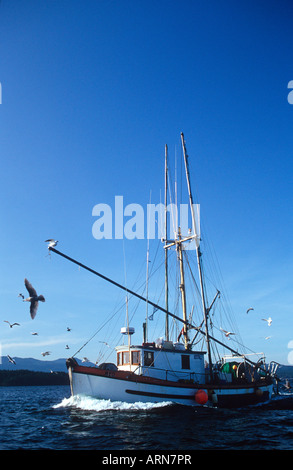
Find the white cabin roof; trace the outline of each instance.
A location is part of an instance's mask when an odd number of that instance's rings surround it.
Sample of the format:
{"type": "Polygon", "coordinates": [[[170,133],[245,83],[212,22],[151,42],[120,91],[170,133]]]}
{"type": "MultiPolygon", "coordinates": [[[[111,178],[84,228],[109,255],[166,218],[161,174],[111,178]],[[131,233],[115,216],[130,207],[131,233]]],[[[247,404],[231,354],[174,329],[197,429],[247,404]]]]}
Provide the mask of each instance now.
{"type": "Polygon", "coordinates": [[[181,343],[164,342],[163,344],[159,346],[155,342],[151,343],[144,343],[140,345],[122,345],[115,347],[116,352],[122,351],[126,351],[130,349],[143,350],[156,351],[161,352],[162,350],[165,352],[179,353],[180,354],[202,355],[206,354],[206,351],[194,350],[185,349],[184,345],[181,343]]]}

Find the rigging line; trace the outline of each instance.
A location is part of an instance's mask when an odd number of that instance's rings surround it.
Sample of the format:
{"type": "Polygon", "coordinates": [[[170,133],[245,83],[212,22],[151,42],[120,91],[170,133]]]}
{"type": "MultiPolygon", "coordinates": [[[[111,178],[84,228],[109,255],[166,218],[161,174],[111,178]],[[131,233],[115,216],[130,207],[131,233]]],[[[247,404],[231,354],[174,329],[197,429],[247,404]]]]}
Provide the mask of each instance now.
{"type": "MultiPolygon", "coordinates": [[[[226,316],[233,331],[237,332],[238,337],[243,341],[240,334],[235,317],[233,310],[227,297],[226,290],[224,283],[223,278],[218,260],[215,254],[213,253],[212,246],[205,236],[206,253],[207,257],[205,258],[206,260],[209,273],[208,276],[205,268],[205,279],[209,281],[214,288],[221,291],[221,295],[222,299],[221,304],[223,307],[225,316],[226,316]],[[223,301],[225,301],[226,308],[224,306],[223,301]]],[[[206,285],[205,288],[206,291],[206,285]]]]}
{"type": "MultiPolygon", "coordinates": [[[[150,261],[151,267],[148,274],[149,281],[155,273],[161,268],[164,263],[164,261],[161,262],[154,271],[153,271],[157,257],[157,256],[161,243],[159,239],[158,242],[156,250],[153,261],[150,261]]],[[[140,279],[142,273],[142,269],[145,269],[145,260],[142,264],[142,265],[134,283],[132,283],[134,289],[136,286],[140,279]]],[[[144,294],[146,289],[146,281],[144,280],[137,288],[137,290],[143,289],[142,293],[144,294]]],[[[125,288],[126,291],[129,292],[129,289],[125,288]]]]}
{"type": "Polygon", "coordinates": [[[220,360],[221,362],[221,356],[222,356],[219,351],[218,347],[219,346],[213,343],[212,346],[212,350],[213,356],[217,364],[220,360]]]}
{"type": "Polygon", "coordinates": [[[212,242],[209,239],[207,235],[205,235],[205,244],[207,248],[207,255],[206,262],[208,262],[210,273],[214,280],[212,283],[216,283],[218,284],[222,294],[222,299],[225,299],[225,305],[226,303],[225,312],[228,317],[229,316],[230,321],[235,331],[236,329],[238,334],[241,338],[238,328],[234,312],[227,294],[228,294],[227,290],[221,269],[218,257],[212,242]]]}
{"type": "MultiPolygon", "coordinates": [[[[146,266],[146,299],[148,300],[148,293],[149,275],[149,244],[150,246],[149,239],[149,232],[150,222],[149,224],[150,218],[150,214],[149,212],[149,217],[147,222],[147,247],[146,266]]],[[[148,301],[146,303],[146,315],[145,319],[146,341],[148,340],[148,301]]],[[[151,203],[151,194],[152,194],[150,190],[150,205],[151,203]]]]}
{"type": "MultiPolygon", "coordinates": [[[[75,352],[72,356],[73,357],[81,351],[97,334],[114,318],[125,306],[125,302],[123,300],[123,304],[121,301],[121,305],[116,308],[114,312],[98,329],[79,349],[79,350],[75,352]]],[[[116,345],[118,345],[120,340],[117,340],[116,345]]],[[[112,348],[112,351],[114,351],[114,348],[112,348]]]]}
{"type": "Polygon", "coordinates": [[[128,303],[128,296],[127,292],[128,292],[127,286],[126,267],[126,263],[125,246],[125,242],[123,237],[123,247],[124,265],[125,282],[126,290],[126,320],[127,334],[129,353],[129,358],[130,356],[130,341],[129,326],[129,322],[128,303]]]}
{"type": "Polygon", "coordinates": [[[187,264],[187,265],[189,269],[190,274],[196,289],[197,295],[198,293],[198,298],[200,298],[200,291],[195,278],[191,269],[191,268],[188,257],[185,251],[183,249],[183,255],[187,264]]]}
{"type": "Polygon", "coordinates": [[[149,272],[149,277],[156,273],[159,268],[164,264],[164,261],[162,261],[160,265],[155,269],[154,273],[152,273],[159,250],[159,249],[161,245],[161,241],[158,241],[156,250],[153,261],[151,263],[151,268],[149,272]]]}
{"type": "Polygon", "coordinates": [[[119,311],[122,307],[120,307],[110,318],[106,320],[98,330],[82,345],[72,356],[73,358],[77,354],[93,339],[105,326],[119,311]]]}
{"type": "Polygon", "coordinates": [[[183,150],[181,145],[181,150],[180,167],[180,204],[182,203],[183,197],[182,190],[183,192],[183,183],[182,185],[183,177],[183,164],[184,160],[183,155],[183,150]]]}
{"type": "Polygon", "coordinates": [[[176,209],[176,215],[175,226],[175,230],[179,229],[178,228],[178,197],[177,174],[177,163],[176,154],[175,157],[175,190],[174,197],[176,209]]]}
{"type": "MultiPolygon", "coordinates": [[[[234,338],[231,338],[231,340],[235,343],[241,348],[243,349],[241,350],[247,350],[254,354],[258,354],[257,353],[246,346],[242,343],[241,343],[234,338]]],[[[213,328],[214,328],[219,331],[222,331],[219,328],[214,325],[213,324],[213,328]]]]}
{"type": "MultiPolygon", "coordinates": [[[[155,263],[152,264],[151,269],[149,273],[149,279],[160,269],[164,262],[160,262],[162,263],[153,271],[153,266],[154,268],[155,263]]],[[[130,320],[131,322],[139,306],[139,300],[138,300],[136,305],[133,310],[132,317],[131,315],[130,320]]],[[[146,287],[145,281],[137,288],[139,289],[143,288],[142,294],[144,294],[146,287]]],[[[154,259],[154,261],[156,260],[159,249],[161,243],[160,241],[157,247],[154,259]]],[[[116,312],[117,313],[125,306],[125,302],[123,300],[123,302],[116,312]]],[[[138,280],[139,276],[138,275],[137,280],[134,284],[134,287],[138,280]]],[[[110,321],[112,317],[108,320],[109,321],[110,321]]],[[[129,292],[129,290],[126,291],[129,292]]],[[[129,301],[131,299],[130,297],[129,301]]]]}
{"type": "MultiPolygon", "coordinates": [[[[125,302],[123,301],[120,306],[117,306],[117,310],[115,310],[111,317],[108,318],[98,329],[72,356],[73,357],[81,351],[98,333],[125,307],[125,302]]],[[[130,319],[131,322],[138,308],[139,304],[139,299],[130,319]]],[[[163,262],[153,273],[149,275],[150,277],[155,274],[157,270],[159,270],[163,262]]],[[[158,251],[158,247],[156,251],[155,258],[156,258],[158,251]]],[[[116,344],[117,346],[120,340],[119,341],[118,339],[116,344]]],[[[114,348],[112,348],[113,352],[114,348]]]]}
{"type": "MultiPolygon", "coordinates": [[[[155,263],[152,264],[151,269],[149,273],[149,279],[153,277],[157,271],[161,268],[164,263],[164,261],[152,272],[155,263]]],[[[134,307],[133,313],[130,319],[132,321],[133,318],[139,306],[139,299],[138,301],[135,308],[134,307]]],[[[144,280],[143,284],[138,287],[138,290],[142,288],[143,286],[143,290],[142,293],[143,295],[146,289],[145,281],[144,280]]],[[[160,245],[158,245],[155,255],[154,261],[155,261],[157,256],[158,250],[160,245]]],[[[120,310],[122,309],[124,304],[118,309],[120,310]]],[[[129,293],[129,290],[128,291],[129,293]]]]}
{"type": "Polygon", "coordinates": [[[125,244],[124,237],[122,241],[123,247],[123,252],[124,268],[124,272],[125,284],[125,288],[127,294],[128,291],[127,287],[127,283],[126,266],[126,259],[125,248],[125,244]]]}
{"type": "MultiPolygon", "coordinates": [[[[173,204],[172,201],[172,196],[170,188],[169,173],[168,176],[168,190],[170,203],[171,209],[171,214],[173,230],[174,238],[176,238],[177,226],[176,227],[177,213],[178,209],[174,202],[173,204]],[[174,214],[174,207],[175,205],[176,212],[175,216],[174,214]],[[175,219],[176,217],[176,221],[175,219]]],[[[172,238],[171,236],[170,238],[172,238]]]]}

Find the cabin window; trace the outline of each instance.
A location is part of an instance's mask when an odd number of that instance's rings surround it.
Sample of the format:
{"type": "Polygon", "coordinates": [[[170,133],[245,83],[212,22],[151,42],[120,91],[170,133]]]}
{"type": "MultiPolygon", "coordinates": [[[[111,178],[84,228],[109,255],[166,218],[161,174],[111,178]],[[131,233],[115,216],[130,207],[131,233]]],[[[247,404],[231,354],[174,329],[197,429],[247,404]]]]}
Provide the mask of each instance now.
{"type": "Polygon", "coordinates": [[[154,366],[154,352],[150,351],[144,351],[144,365],[147,366],[154,366]]]}
{"type": "Polygon", "coordinates": [[[140,363],[140,351],[132,351],[131,355],[132,363],[132,364],[137,365],[141,364],[140,363]]]}
{"type": "MultiPolygon", "coordinates": [[[[129,364],[129,351],[124,351],[122,352],[118,352],[117,355],[117,365],[119,366],[129,364]]],[[[132,364],[137,365],[141,364],[140,363],[140,351],[132,351],[131,354],[131,358],[132,364]]]]}
{"type": "Polygon", "coordinates": [[[129,351],[125,351],[123,352],[122,353],[122,363],[123,365],[128,364],[129,364],[129,351]]]}
{"type": "Polygon", "coordinates": [[[188,355],[181,355],[181,365],[182,369],[190,369],[190,356],[188,355]]]}
{"type": "Polygon", "coordinates": [[[121,357],[122,353],[118,352],[120,353],[117,353],[117,364],[118,366],[122,364],[122,358],[121,357]]]}

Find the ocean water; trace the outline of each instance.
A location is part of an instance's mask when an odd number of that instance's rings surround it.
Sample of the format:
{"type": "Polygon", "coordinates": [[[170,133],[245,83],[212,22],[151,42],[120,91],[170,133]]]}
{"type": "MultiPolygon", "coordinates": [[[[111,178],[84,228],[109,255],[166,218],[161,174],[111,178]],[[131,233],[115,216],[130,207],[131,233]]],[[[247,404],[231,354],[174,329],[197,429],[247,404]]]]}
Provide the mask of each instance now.
{"type": "Polygon", "coordinates": [[[275,398],[270,404],[234,410],[223,410],[215,408],[192,408],[174,405],[167,402],[159,405],[138,403],[132,404],[95,399],[87,397],[71,397],[69,387],[65,386],[0,387],[0,415],[1,419],[0,434],[0,450],[74,450],[133,451],[181,451],[212,450],[293,450],[293,393],[285,393],[275,398]]]}

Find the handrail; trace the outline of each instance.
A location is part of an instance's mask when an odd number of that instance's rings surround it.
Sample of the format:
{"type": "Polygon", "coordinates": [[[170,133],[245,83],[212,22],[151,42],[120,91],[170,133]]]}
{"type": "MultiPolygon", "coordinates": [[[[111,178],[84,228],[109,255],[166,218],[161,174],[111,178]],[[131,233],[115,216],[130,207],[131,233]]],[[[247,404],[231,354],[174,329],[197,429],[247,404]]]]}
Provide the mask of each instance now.
{"type": "Polygon", "coordinates": [[[192,380],[196,382],[200,383],[200,377],[201,375],[204,379],[205,377],[205,373],[202,373],[194,371],[175,371],[171,369],[165,369],[153,367],[145,366],[140,366],[135,370],[141,370],[143,374],[137,374],[139,375],[154,376],[149,374],[149,372],[161,372],[165,373],[165,380],[171,380],[167,378],[170,376],[177,377],[179,381],[181,379],[192,380]],[[148,372],[148,374],[145,373],[148,372]]]}

